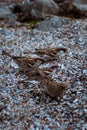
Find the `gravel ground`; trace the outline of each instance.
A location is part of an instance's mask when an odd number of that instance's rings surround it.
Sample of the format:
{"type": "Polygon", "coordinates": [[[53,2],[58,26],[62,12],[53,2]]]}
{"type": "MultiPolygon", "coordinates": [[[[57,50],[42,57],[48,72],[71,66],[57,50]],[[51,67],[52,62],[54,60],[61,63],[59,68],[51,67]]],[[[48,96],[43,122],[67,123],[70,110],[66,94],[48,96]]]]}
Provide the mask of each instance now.
{"type": "Polygon", "coordinates": [[[22,26],[13,28],[4,26],[0,28],[0,130],[87,130],[87,88],[86,84],[87,68],[87,53],[86,55],[87,49],[87,19],[82,20],[70,20],[68,25],[63,26],[58,28],[52,28],[52,30],[47,32],[35,29],[32,30],[27,27],[29,26],[22,26]],[[56,61],[52,63],[47,63],[38,67],[49,67],[50,64],[56,64],[59,66],[50,73],[53,79],[59,82],[66,81],[70,81],[70,84],[64,96],[58,99],[52,99],[42,91],[44,90],[39,86],[39,82],[34,80],[30,80],[26,83],[17,83],[21,80],[26,79],[26,75],[16,75],[18,67],[12,59],[7,56],[2,56],[2,48],[9,52],[13,55],[18,55],[27,56],[31,55],[30,52],[32,52],[37,48],[57,47],[62,46],[68,48],[68,53],[61,52],[59,53],[61,60],[60,62],[56,61]]]}

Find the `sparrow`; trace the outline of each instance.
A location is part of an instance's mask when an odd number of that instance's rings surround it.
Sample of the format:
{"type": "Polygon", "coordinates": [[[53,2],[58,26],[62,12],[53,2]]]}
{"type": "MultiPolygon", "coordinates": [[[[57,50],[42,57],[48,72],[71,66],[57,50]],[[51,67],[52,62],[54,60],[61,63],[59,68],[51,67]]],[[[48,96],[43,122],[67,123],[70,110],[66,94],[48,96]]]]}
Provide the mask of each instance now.
{"type": "Polygon", "coordinates": [[[57,56],[59,55],[55,56],[43,55],[43,59],[44,58],[47,64],[47,62],[51,62],[55,61],[60,62],[61,61],[59,56],[57,56]]]}
{"type": "Polygon", "coordinates": [[[53,70],[58,66],[55,65],[51,66],[48,68],[32,68],[28,69],[25,71],[26,70],[21,70],[20,68],[19,73],[16,74],[22,74],[23,76],[23,74],[27,76],[27,79],[32,80],[40,80],[40,73],[39,75],[38,71],[42,71],[45,75],[50,75],[53,70]]]}
{"type": "Polygon", "coordinates": [[[67,50],[67,49],[63,47],[59,47],[57,48],[52,48],[40,49],[42,48],[38,49],[35,49],[35,54],[43,55],[46,54],[44,55],[55,56],[59,51],[63,51],[66,52],[67,50]]]}
{"type": "Polygon", "coordinates": [[[41,85],[44,89],[44,90],[49,96],[53,98],[62,96],[68,86],[68,84],[63,82],[61,83],[59,83],[54,80],[50,77],[46,76],[41,70],[38,70],[39,75],[40,73],[41,79],[42,77],[41,85]]]}
{"type": "Polygon", "coordinates": [[[30,69],[28,68],[33,67],[37,65],[42,64],[40,63],[45,61],[43,58],[39,57],[31,58],[33,57],[26,57],[16,56],[12,55],[4,50],[2,52],[3,55],[6,55],[12,58],[19,67],[25,70],[30,69]]]}

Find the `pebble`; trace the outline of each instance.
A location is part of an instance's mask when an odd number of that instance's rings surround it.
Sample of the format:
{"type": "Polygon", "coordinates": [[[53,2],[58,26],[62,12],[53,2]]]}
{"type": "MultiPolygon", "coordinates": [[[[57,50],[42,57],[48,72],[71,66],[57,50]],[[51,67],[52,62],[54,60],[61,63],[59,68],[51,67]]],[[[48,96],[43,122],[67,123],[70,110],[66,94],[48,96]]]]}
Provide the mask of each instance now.
{"type": "Polygon", "coordinates": [[[84,69],[83,72],[84,75],[87,76],[87,69],[84,69]]]}
{"type": "Polygon", "coordinates": [[[79,101],[79,99],[76,99],[72,102],[74,103],[78,103],[79,101]]]}
{"type": "Polygon", "coordinates": [[[87,130],[87,124],[83,124],[82,129],[83,130],[87,130]]]}
{"type": "Polygon", "coordinates": [[[34,125],[32,124],[29,129],[31,130],[35,130],[34,125]]]}
{"type": "Polygon", "coordinates": [[[79,42],[82,42],[83,40],[83,38],[81,36],[79,39],[79,42]]]}
{"type": "Polygon", "coordinates": [[[44,130],[50,130],[52,129],[48,128],[48,125],[45,125],[44,128],[44,130]]]}
{"type": "Polygon", "coordinates": [[[86,115],[87,113],[87,109],[85,109],[83,110],[86,115]]]}
{"type": "Polygon", "coordinates": [[[16,63],[12,62],[11,61],[11,66],[15,68],[16,69],[20,68],[19,67],[16,63]]]}

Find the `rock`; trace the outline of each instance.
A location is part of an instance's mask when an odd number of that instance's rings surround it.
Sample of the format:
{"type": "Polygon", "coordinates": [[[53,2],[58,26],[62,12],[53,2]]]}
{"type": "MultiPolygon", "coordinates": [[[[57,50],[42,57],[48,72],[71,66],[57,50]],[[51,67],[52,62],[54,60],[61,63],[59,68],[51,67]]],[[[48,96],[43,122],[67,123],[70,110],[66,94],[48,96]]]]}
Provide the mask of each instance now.
{"type": "Polygon", "coordinates": [[[32,5],[33,3],[29,1],[27,1],[29,2],[25,1],[21,3],[19,3],[15,4],[17,3],[12,3],[9,5],[9,9],[14,13],[17,15],[17,20],[23,22],[29,22],[32,18],[30,13],[32,9],[32,5]]]}
{"type": "Polygon", "coordinates": [[[9,8],[15,13],[25,13],[26,11],[30,11],[30,9],[32,5],[31,1],[29,4],[29,2],[25,2],[23,3],[17,3],[19,4],[11,3],[9,6],[9,8]]]}
{"type": "Polygon", "coordinates": [[[59,9],[59,8],[56,3],[52,0],[36,0],[33,5],[32,8],[31,13],[30,13],[33,20],[44,20],[48,15],[49,14],[54,15],[58,15],[59,9]]]}
{"type": "Polygon", "coordinates": [[[62,14],[64,17],[64,15],[68,15],[68,13],[70,17],[71,15],[77,18],[80,17],[78,18],[85,16],[87,16],[87,2],[84,1],[83,3],[82,0],[78,2],[78,0],[76,2],[73,0],[74,1],[68,0],[55,0],[57,1],[53,0],[55,1],[51,0],[46,0],[48,1],[44,0],[36,0],[33,4],[32,9],[36,11],[40,12],[41,15],[40,15],[43,19],[43,15],[46,14],[57,15],[57,16],[62,14]]]}
{"type": "Polygon", "coordinates": [[[69,23],[68,20],[68,18],[64,18],[55,16],[51,16],[51,18],[47,20],[45,20],[41,22],[36,24],[34,28],[39,29],[44,31],[51,30],[52,30],[52,27],[55,28],[62,26],[69,23]]]}
{"type": "Polygon", "coordinates": [[[87,0],[73,0],[73,3],[76,7],[78,9],[84,13],[85,13],[86,17],[87,15],[87,0]]]}
{"type": "Polygon", "coordinates": [[[30,20],[35,20],[33,21],[37,20],[36,21],[40,20],[44,20],[46,16],[47,15],[43,13],[42,15],[42,12],[38,11],[39,10],[32,9],[30,15],[31,16],[30,20]]]}
{"type": "Polygon", "coordinates": [[[46,19],[48,15],[65,16],[73,17],[77,18],[86,17],[87,15],[87,5],[85,1],[83,3],[82,0],[79,1],[79,2],[75,0],[71,1],[72,0],[27,0],[29,1],[25,1],[21,3],[15,4],[14,4],[8,8],[10,8],[10,13],[12,15],[10,15],[6,12],[9,12],[4,10],[7,14],[5,15],[4,13],[5,18],[7,16],[13,19],[16,19],[21,22],[26,22],[35,21],[42,20],[46,19]],[[13,16],[12,11],[17,15],[16,18],[12,18],[16,16],[13,16]]]}
{"type": "Polygon", "coordinates": [[[76,10],[77,8],[80,13],[80,14],[84,14],[82,15],[87,16],[87,0],[72,0],[72,4],[76,7],[76,10]]]}
{"type": "Polygon", "coordinates": [[[87,16],[87,4],[78,4],[74,3],[74,4],[76,7],[78,9],[85,15],[83,16],[87,16]]]}
{"type": "Polygon", "coordinates": [[[15,22],[17,20],[17,16],[11,12],[11,10],[7,8],[0,7],[0,20],[8,20],[13,19],[15,22]]]}
{"type": "Polygon", "coordinates": [[[44,20],[45,18],[45,16],[46,18],[48,14],[54,15],[58,15],[59,9],[59,8],[56,3],[52,0],[37,0],[33,2],[30,2],[32,3],[25,5],[27,4],[24,4],[16,5],[15,9],[13,9],[17,11],[19,8],[19,14],[21,10],[22,14],[23,12],[23,17],[18,16],[20,17],[19,20],[23,22],[26,22],[27,20],[27,22],[35,20],[33,21],[37,20],[35,21],[40,20],[44,20]]]}
{"type": "Polygon", "coordinates": [[[83,69],[83,73],[86,77],[87,75],[87,69],[83,69]]]}
{"type": "Polygon", "coordinates": [[[48,14],[52,14],[57,15],[59,11],[59,9],[56,3],[52,0],[36,0],[34,3],[33,7],[32,8],[40,12],[42,12],[43,15],[43,13],[48,14]]]}
{"type": "Polygon", "coordinates": [[[60,9],[59,8],[60,12],[59,10],[59,15],[64,15],[62,16],[66,15],[64,16],[68,15],[66,16],[70,15],[68,16],[78,18],[84,17],[87,17],[87,1],[85,0],[53,0],[56,2],[60,9]]]}

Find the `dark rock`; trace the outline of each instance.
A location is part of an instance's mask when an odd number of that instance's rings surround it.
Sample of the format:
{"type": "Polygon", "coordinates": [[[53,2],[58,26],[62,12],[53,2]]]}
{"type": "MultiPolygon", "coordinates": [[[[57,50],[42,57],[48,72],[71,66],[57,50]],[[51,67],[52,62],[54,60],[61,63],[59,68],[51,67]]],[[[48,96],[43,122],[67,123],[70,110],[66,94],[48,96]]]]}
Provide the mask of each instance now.
{"type": "Polygon", "coordinates": [[[87,2],[84,0],[83,1],[81,0],[80,1],[76,0],[27,0],[29,1],[25,1],[20,3],[13,3],[13,5],[10,5],[8,10],[7,8],[5,9],[0,9],[1,16],[0,18],[3,19],[7,17],[9,18],[7,19],[12,19],[14,20],[10,20],[12,21],[16,20],[15,19],[21,22],[28,22],[32,21],[45,20],[48,16],[52,15],[61,16],[65,16],[69,17],[78,18],[87,17],[87,2]],[[16,15],[12,14],[15,13],[16,15]]]}
{"type": "MultiPolygon", "coordinates": [[[[24,16],[20,18],[19,17],[20,21],[24,22],[29,21],[27,22],[34,20],[41,20],[46,19],[44,18],[48,15],[47,14],[57,15],[59,11],[59,8],[56,3],[52,0],[36,0],[35,2],[30,4],[31,5],[23,5],[20,7],[23,8],[22,6],[26,6],[24,8],[27,8],[23,11],[24,10],[20,11],[24,13],[23,15],[24,16]]],[[[17,6],[16,7],[17,9],[17,6]]]]}
{"type": "Polygon", "coordinates": [[[36,0],[34,3],[33,7],[32,8],[41,12],[43,13],[41,14],[45,13],[48,14],[52,14],[57,15],[59,11],[59,9],[56,3],[52,0],[36,0]]]}
{"type": "Polygon", "coordinates": [[[46,14],[45,13],[41,14],[43,13],[37,10],[33,9],[32,8],[30,15],[31,16],[31,20],[36,20],[36,21],[40,20],[44,20],[46,16],[46,14]]]}
{"type": "Polygon", "coordinates": [[[81,17],[86,17],[87,16],[87,8],[86,9],[87,5],[82,5],[82,4],[80,4],[80,1],[79,4],[78,3],[75,3],[75,1],[73,0],[73,1],[70,0],[65,0],[64,2],[62,2],[57,5],[59,6],[60,10],[59,14],[60,16],[63,15],[63,16],[70,16],[70,17],[81,18],[81,17]],[[73,1],[74,1],[74,2],[73,1]]]}
{"type": "Polygon", "coordinates": [[[75,9],[78,9],[81,15],[85,16],[86,18],[87,14],[87,0],[72,0],[73,5],[77,8],[75,9]]]}
{"type": "Polygon", "coordinates": [[[79,14],[84,14],[82,15],[87,16],[87,4],[78,4],[74,3],[75,7],[76,5],[76,8],[80,10],[79,12],[82,12],[79,14]]]}

